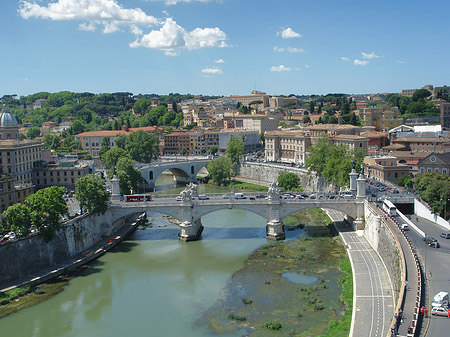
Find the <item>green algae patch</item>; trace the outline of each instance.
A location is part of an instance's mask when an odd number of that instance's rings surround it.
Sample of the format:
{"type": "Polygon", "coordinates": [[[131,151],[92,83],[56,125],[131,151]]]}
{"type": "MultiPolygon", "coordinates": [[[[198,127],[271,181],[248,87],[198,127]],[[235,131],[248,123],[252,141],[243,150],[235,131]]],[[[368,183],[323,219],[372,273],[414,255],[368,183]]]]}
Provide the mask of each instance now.
{"type": "MultiPolygon", "coordinates": [[[[315,336],[324,334],[337,325],[342,329],[340,322],[346,319],[349,311],[351,321],[351,309],[346,302],[353,295],[346,293],[346,287],[351,285],[346,281],[347,272],[342,265],[346,258],[346,253],[343,246],[329,226],[329,219],[319,210],[311,210],[294,214],[290,219],[289,226],[303,226],[310,236],[302,237],[284,242],[270,243],[255,251],[246,261],[244,267],[232,276],[223,296],[205,315],[210,327],[214,332],[231,334],[239,332],[254,336],[315,336]],[[246,317],[244,322],[228,317],[246,317]]],[[[351,267],[349,275],[351,279],[351,267]]]]}

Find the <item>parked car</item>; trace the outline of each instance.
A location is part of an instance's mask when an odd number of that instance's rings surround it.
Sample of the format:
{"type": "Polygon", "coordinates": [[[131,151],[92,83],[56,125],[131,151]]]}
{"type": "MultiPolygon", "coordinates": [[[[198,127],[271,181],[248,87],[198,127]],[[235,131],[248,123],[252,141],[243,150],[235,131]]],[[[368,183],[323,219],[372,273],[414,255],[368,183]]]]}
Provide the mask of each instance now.
{"type": "Polygon", "coordinates": [[[262,199],[266,198],[266,195],[264,194],[260,194],[256,195],[257,200],[258,198],[262,199]]]}
{"type": "Polygon", "coordinates": [[[244,193],[235,193],[235,199],[246,199],[246,197],[244,193]]]}
{"type": "Polygon", "coordinates": [[[181,196],[177,196],[176,199],[176,201],[182,201],[182,197],[181,196]]]}
{"type": "Polygon", "coordinates": [[[312,194],[308,197],[311,199],[316,199],[316,194],[312,194]]]}
{"type": "Polygon", "coordinates": [[[431,311],[431,315],[436,316],[443,316],[447,317],[448,315],[447,311],[448,309],[444,307],[433,307],[431,311]]]}
{"type": "Polygon", "coordinates": [[[204,194],[200,194],[199,196],[198,194],[198,200],[208,200],[209,198],[208,196],[204,194]]]}
{"type": "Polygon", "coordinates": [[[450,239],[450,233],[441,233],[440,236],[441,237],[446,239],[450,239]]]}
{"type": "Polygon", "coordinates": [[[436,241],[432,241],[434,242],[430,242],[428,245],[432,248],[439,248],[440,246],[440,244],[436,241]]]}
{"type": "Polygon", "coordinates": [[[255,197],[251,196],[248,198],[251,200],[256,200],[255,197]]]}
{"type": "Polygon", "coordinates": [[[409,230],[409,226],[406,224],[402,224],[401,227],[401,229],[405,231],[409,230]]]}
{"type": "Polygon", "coordinates": [[[421,240],[425,241],[425,243],[429,245],[431,242],[436,242],[437,240],[435,238],[431,237],[425,237],[421,240]]]}
{"type": "Polygon", "coordinates": [[[230,199],[230,195],[228,194],[224,194],[223,197],[223,199],[230,199]]]}
{"type": "Polygon", "coordinates": [[[303,195],[296,195],[296,199],[300,200],[305,199],[303,195]]]}

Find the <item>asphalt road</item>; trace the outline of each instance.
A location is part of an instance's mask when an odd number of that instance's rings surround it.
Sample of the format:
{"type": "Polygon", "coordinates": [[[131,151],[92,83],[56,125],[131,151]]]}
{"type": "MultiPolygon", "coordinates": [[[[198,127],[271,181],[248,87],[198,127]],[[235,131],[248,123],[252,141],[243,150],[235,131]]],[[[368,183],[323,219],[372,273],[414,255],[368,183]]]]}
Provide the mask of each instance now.
{"type": "MultiPolygon", "coordinates": [[[[436,238],[440,244],[441,248],[432,248],[425,244],[420,235],[413,230],[409,230],[407,234],[416,250],[424,267],[424,271],[426,275],[427,282],[426,305],[430,311],[431,306],[431,302],[434,295],[441,291],[450,292],[450,239],[445,239],[440,237],[440,233],[447,231],[435,223],[413,215],[410,220],[429,236],[436,238]]],[[[450,327],[450,319],[443,317],[434,316],[424,320],[422,332],[421,336],[440,337],[449,335],[450,327]]]]}

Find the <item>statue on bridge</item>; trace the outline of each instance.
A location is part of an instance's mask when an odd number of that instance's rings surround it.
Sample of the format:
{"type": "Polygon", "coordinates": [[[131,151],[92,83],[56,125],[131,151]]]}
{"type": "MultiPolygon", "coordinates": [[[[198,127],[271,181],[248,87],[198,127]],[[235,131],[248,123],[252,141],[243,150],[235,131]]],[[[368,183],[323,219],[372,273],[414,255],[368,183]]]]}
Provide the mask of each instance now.
{"type": "Polygon", "coordinates": [[[271,200],[279,200],[280,196],[280,190],[278,184],[278,182],[274,181],[269,185],[268,192],[268,199],[271,200]]]}
{"type": "Polygon", "coordinates": [[[180,197],[181,196],[183,201],[187,201],[191,200],[195,197],[198,196],[198,185],[191,182],[185,186],[187,187],[180,193],[180,197]]]}

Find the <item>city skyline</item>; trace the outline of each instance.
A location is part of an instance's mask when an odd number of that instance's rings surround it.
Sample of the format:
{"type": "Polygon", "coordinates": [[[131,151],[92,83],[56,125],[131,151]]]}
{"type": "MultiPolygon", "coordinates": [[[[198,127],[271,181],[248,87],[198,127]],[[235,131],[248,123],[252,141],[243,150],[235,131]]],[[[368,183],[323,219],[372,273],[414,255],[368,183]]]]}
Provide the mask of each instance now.
{"type": "Polygon", "coordinates": [[[0,95],[11,94],[26,95],[41,91],[109,92],[128,91],[137,94],[154,93],[163,95],[173,92],[210,95],[242,95],[256,89],[272,94],[297,95],[340,93],[356,94],[361,93],[399,92],[403,89],[420,88],[428,83],[437,86],[448,84],[449,72],[446,62],[449,57],[450,47],[444,43],[446,35],[446,17],[450,4],[440,0],[427,7],[417,2],[405,1],[369,3],[351,0],[338,2],[329,0],[317,1],[300,1],[174,0],[58,0],[43,1],[23,0],[1,3],[2,51],[0,58],[3,68],[0,95]]]}

